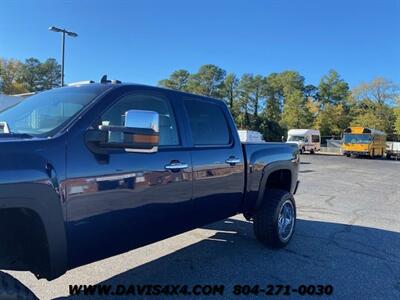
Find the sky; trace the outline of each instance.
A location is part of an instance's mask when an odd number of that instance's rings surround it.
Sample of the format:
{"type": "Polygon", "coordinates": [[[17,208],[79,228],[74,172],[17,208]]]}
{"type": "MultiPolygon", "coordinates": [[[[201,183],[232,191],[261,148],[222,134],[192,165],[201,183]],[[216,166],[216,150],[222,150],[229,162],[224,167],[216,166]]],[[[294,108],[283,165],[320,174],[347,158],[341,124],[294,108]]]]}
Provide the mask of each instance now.
{"type": "Polygon", "coordinates": [[[97,81],[105,74],[110,78],[124,81],[154,85],[177,69],[185,69],[195,73],[202,64],[215,64],[230,72],[240,75],[247,73],[266,75],[287,70],[299,71],[305,78],[307,84],[318,84],[321,77],[331,69],[335,69],[352,87],[381,75],[400,84],[400,0],[190,0],[126,0],[91,1],[87,0],[34,0],[0,0],[0,57],[23,60],[32,56],[44,60],[51,57],[61,60],[61,34],[48,31],[49,26],[61,27],[78,33],[78,38],[66,38],[65,82],[72,82],[91,79],[97,81]]]}

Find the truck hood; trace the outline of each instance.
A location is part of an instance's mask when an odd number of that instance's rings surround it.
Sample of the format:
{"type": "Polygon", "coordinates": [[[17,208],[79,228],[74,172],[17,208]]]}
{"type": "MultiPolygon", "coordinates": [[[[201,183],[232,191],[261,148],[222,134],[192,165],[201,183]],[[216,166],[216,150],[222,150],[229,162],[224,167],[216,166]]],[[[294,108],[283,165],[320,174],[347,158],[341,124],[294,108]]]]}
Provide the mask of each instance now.
{"type": "Polygon", "coordinates": [[[65,156],[65,137],[51,138],[32,138],[9,135],[0,135],[0,184],[27,182],[36,182],[48,179],[46,168],[49,164],[60,170],[64,170],[65,156]]]}

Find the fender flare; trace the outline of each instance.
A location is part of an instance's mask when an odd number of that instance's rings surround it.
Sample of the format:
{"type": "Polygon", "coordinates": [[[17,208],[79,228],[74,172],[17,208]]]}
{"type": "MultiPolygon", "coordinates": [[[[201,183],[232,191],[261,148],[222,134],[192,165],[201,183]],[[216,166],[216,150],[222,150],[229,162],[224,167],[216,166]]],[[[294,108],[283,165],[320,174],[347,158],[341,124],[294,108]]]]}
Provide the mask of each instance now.
{"type": "Polygon", "coordinates": [[[67,241],[61,201],[59,196],[51,185],[43,182],[38,183],[0,184],[0,209],[13,208],[22,208],[29,209],[36,213],[43,223],[48,245],[48,250],[49,270],[44,274],[39,274],[49,280],[55,279],[63,274],[67,271],[67,241]]]}
{"type": "Polygon", "coordinates": [[[259,191],[258,196],[256,202],[255,209],[258,209],[261,205],[264,199],[264,196],[266,191],[266,187],[267,181],[270,175],[274,172],[280,170],[285,170],[289,171],[291,175],[291,179],[290,192],[293,193],[295,189],[297,182],[297,166],[293,162],[289,161],[276,161],[265,166],[262,173],[262,177],[260,181],[259,191]]]}

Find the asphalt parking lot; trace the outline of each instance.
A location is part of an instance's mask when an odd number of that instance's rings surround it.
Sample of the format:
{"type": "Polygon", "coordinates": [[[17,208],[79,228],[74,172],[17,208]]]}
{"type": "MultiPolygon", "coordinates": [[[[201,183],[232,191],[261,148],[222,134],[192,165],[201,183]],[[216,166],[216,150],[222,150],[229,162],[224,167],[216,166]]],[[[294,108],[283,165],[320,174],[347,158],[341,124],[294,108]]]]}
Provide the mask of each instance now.
{"type": "Polygon", "coordinates": [[[301,184],[296,197],[298,209],[298,222],[295,236],[288,248],[278,251],[266,249],[255,240],[252,230],[252,224],[238,216],[108,259],[78,268],[51,282],[36,280],[32,274],[25,272],[10,272],[42,299],[59,298],[68,299],[68,285],[73,284],[95,284],[100,283],[116,285],[121,284],[226,284],[226,294],[231,298],[230,288],[235,284],[281,284],[295,286],[303,284],[331,284],[335,289],[330,299],[400,299],[400,162],[382,160],[354,159],[336,156],[314,155],[303,155],[300,173],[301,184]]]}

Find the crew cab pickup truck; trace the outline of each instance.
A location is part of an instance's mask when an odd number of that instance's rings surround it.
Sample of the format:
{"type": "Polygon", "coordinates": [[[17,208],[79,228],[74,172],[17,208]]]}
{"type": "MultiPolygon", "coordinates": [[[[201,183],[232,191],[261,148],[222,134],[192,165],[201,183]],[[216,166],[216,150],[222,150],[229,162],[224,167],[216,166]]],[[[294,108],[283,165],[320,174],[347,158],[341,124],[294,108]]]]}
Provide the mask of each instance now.
{"type": "Polygon", "coordinates": [[[70,269],[133,249],[241,213],[254,223],[255,236],[267,246],[278,248],[287,246],[295,231],[296,211],[293,195],[296,191],[299,162],[297,146],[281,143],[241,143],[232,117],[223,101],[191,94],[149,86],[106,81],[105,83],[90,83],[58,88],[35,95],[0,113],[0,269],[32,271],[38,278],[55,279],[70,269]]]}

